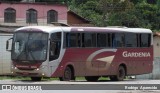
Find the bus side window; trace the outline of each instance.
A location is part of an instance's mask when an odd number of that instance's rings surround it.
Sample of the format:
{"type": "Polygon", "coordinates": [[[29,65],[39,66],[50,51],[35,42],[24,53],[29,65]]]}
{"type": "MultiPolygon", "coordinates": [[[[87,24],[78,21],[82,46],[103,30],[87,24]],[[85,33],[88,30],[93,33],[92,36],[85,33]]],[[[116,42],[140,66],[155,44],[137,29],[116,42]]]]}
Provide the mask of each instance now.
{"type": "Polygon", "coordinates": [[[137,44],[138,46],[137,39],[137,34],[131,33],[126,33],[125,36],[125,46],[128,47],[138,47],[137,44]]]}
{"type": "Polygon", "coordinates": [[[149,34],[141,34],[140,37],[140,42],[141,40],[140,45],[142,47],[149,47],[150,45],[151,35],[149,34]]]}
{"type": "Polygon", "coordinates": [[[123,33],[116,33],[115,36],[115,47],[124,47],[125,45],[125,38],[123,33]]]}
{"type": "Polygon", "coordinates": [[[112,42],[112,47],[115,48],[116,46],[115,34],[113,33],[111,34],[112,42]]]}
{"type": "Polygon", "coordinates": [[[66,47],[81,47],[82,46],[81,43],[81,34],[79,33],[66,33],[66,47]]]}
{"type": "Polygon", "coordinates": [[[83,43],[83,47],[96,47],[96,33],[84,33],[83,37],[84,41],[83,43]]]}
{"type": "Polygon", "coordinates": [[[84,45],[82,46],[87,47],[92,47],[92,34],[90,33],[85,33],[84,36],[84,45]]]}
{"type": "Polygon", "coordinates": [[[105,32],[104,34],[102,33],[98,34],[97,35],[97,46],[100,47],[106,47],[107,42],[107,38],[105,32]]]}
{"type": "Polygon", "coordinates": [[[107,33],[101,33],[97,34],[97,46],[100,47],[111,47],[111,43],[112,45],[111,41],[112,39],[111,38],[111,34],[109,33],[105,34],[107,33]]]}
{"type": "Polygon", "coordinates": [[[49,59],[50,61],[53,60],[57,59],[59,57],[61,46],[61,32],[59,32],[51,34],[50,43],[50,54],[49,59]]]}
{"type": "Polygon", "coordinates": [[[112,45],[112,34],[108,33],[107,34],[107,47],[111,47],[112,45]]]}

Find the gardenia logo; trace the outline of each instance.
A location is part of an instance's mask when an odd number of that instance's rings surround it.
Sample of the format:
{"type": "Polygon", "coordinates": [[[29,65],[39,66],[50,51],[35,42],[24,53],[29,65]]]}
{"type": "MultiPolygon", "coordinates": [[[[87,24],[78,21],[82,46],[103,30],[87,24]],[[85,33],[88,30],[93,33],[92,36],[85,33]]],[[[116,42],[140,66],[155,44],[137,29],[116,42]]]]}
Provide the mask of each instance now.
{"type": "Polygon", "coordinates": [[[125,51],[122,53],[123,57],[151,57],[150,53],[148,52],[131,52],[125,51]]]}

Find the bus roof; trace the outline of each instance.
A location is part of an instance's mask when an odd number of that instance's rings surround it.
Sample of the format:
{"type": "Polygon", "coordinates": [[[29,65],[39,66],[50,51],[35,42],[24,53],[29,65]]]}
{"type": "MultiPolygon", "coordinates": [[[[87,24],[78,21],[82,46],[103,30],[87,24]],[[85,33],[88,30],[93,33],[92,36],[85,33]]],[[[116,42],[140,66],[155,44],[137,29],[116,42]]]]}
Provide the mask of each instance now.
{"type": "Polygon", "coordinates": [[[24,26],[26,27],[22,27],[15,30],[15,32],[20,31],[39,31],[48,33],[59,32],[63,31],[64,32],[110,32],[108,33],[117,32],[125,32],[140,33],[151,33],[153,32],[149,29],[141,28],[135,28],[119,27],[66,27],[58,26],[60,27],[55,26],[57,27],[53,26],[24,26]]]}

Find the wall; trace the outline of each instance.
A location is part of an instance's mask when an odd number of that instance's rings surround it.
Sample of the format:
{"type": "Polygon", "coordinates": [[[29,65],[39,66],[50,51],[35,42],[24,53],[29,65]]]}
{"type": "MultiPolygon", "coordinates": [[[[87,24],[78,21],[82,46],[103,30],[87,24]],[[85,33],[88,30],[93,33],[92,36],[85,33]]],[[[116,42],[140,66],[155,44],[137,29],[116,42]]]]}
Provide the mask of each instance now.
{"type": "Polygon", "coordinates": [[[155,36],[154,39],[153,44],[154,42],[154,57],[160,57],[160,51],[156,51],[159,50],[160,50],[160,37],[159,36],[155,36]]]}
{"type": "Polygon", "coordinates": [[[39,3],[0,3],[0,23],[1,25],[14,26],[18,26],[33,25],[48,25],[47,22],[47,11],[51,10],[52,9],[58,12],[58,22],[67,23],[67,13],[68,9],[66,5],[51,4],[39,3]],[[38,24],[26,24],[26,10],[30,9],[31,8],[32,8],[36,10],[37,10],[38,14],[38,24]],[[16,23],[4,23],[4,10],[7,8],[14,8],[16,11],[16,23]]]}
{"type": "Polygon", "coordinates": [[[160,37],[158,36],[154,36],[153,41],[154,46],[153,44],[154,50],[154,57],[153,68],[153,72],[149,74],[139,75],[136,76],[137,79],[160,79],[160,37]]]}
{"type": "Polygon", "coordinates": [[[11,63],[11,53],[7,51],[6,50],[6,41],[12,37],[12,34],[4,34],[0,33],[0,75],[4,75],[8,74],[6,75],[11,74],[11,69],[10,71],[11,63]]]}

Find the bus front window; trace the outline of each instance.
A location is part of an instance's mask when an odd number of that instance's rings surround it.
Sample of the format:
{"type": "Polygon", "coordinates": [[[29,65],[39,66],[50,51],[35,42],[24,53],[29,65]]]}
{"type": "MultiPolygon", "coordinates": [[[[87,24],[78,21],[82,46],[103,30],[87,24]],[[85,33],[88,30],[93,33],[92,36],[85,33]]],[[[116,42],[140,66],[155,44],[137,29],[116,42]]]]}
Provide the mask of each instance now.
{"type": "Polygon", "coordinates": [[[34,33],[36,32],[26,33],[28,32],[23,33],[18,32],[16,33],[15,33],[13,41],[13,45],[12,50],[13,51],[11,55],[12,59],[12,60],[21,61],[42,61],[46,60],[47,54],[48,37],[48,34],[42,33],[34,33]]]}

